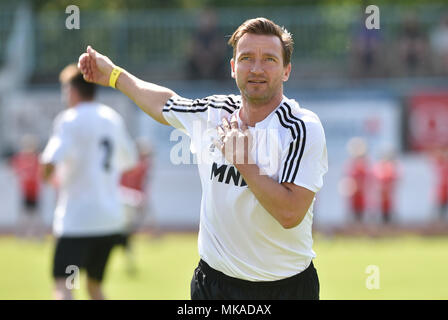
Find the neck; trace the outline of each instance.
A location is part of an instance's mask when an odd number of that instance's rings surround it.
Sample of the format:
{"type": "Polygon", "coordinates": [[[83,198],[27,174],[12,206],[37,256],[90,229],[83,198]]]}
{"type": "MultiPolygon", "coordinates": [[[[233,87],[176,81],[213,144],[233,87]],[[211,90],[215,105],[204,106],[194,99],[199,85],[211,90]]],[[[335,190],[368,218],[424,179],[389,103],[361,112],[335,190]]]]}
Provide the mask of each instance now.
{"type": "Polygon", "coordinates": [[[256,101],[252,101],[243,96],[242,97],[242,107],[240,113],[240,120],[248,126],[254,127],[256,123],[263,121],[270,113],[278,107],[281,102],[283,98],[283,91],[282,91],[268,101],[260,102],[256,101]]]}

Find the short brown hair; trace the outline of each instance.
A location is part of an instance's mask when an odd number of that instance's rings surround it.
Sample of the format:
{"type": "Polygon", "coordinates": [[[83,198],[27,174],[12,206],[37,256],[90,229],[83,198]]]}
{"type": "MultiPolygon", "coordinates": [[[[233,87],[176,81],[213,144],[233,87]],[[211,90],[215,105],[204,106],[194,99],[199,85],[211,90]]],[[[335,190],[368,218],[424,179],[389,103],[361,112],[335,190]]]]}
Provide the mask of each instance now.
{"type": "Polygon", "coordinates": [[[95,95],[96,90],[96,86],[94,83],[90,83],[84,80],[83,76],[81,72],[75,64],[70,64],[63,69],[59,75],[59,79],[62,84],[69,84],[75,88],[83,98],[88,99],[93,99],[95,95]]]}
{"type": "Polygon", "coordinates": [[[291,58],[293,50],[293,41],[292,36],[284,27],[280,27],[272,21],[262,17],[247,20],[242,24],[236,30],[231,37],[227,43],[233,47],[233,54],[235,58],[237,44],[240,39],[243,35],[247,33],[263,35],[272,35],[277,36],[280,40],[282,44],[283,52],[283,58],[284,66],[288,65],[291,61],[291,58]]]}

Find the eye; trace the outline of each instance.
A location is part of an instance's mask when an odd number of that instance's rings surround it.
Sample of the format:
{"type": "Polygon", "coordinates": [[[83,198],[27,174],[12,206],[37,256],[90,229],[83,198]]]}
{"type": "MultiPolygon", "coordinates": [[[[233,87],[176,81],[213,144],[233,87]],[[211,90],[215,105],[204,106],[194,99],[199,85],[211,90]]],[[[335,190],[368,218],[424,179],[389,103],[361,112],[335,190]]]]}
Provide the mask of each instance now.
{"type": "Polygon", "coordinates": [[[250,57],[248,56],[242,56],[241,58],[240,56],[240,61],[246,61],[250,60],[250,57]]]}
{"type": "Polygon", "coordinates": [[[271,62],[275,62],[276,61],[275,58],[271,57],[267,57],[266,60],[271,62]]]}

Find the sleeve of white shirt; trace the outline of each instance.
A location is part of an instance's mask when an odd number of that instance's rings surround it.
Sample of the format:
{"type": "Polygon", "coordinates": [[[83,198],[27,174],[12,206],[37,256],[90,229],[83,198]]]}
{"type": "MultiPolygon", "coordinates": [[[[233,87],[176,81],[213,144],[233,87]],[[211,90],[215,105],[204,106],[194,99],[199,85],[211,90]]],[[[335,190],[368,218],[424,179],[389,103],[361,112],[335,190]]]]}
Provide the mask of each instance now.
{"type": "Polygon", "coordinates": [[[207,121],[209,115],[208,110],[210,102],[210,97],[195,100],[183,98],[179,96],[174,96],[168,100],[163,109],[163,115],[166,121],[175,128],[178,129],[191,136],[195,125],[201,125],[207,121]]]}
{"type": "Polygon", "coordinates": [[[292,140],[284,151],[282,157],[282,163],[279,178],[279,183],[287,182],[296,184],[314,192],[318,192],[323,185],[323,177],[328,170],[327,150],[324,131],[320,121],[302,122],[301,135],[292,140]]]}
{"type": "Polygon", "coordinates": [[[55,164],[61,162],[67,157],[68,153],[71,148],[73,138],[70,133],[71,130],[70,123],[67,119],[67,112],[63,112],[54,120],[52,136],[50,138],[41,156],[41,162],[46,164],[51,163],[55,164]]]}

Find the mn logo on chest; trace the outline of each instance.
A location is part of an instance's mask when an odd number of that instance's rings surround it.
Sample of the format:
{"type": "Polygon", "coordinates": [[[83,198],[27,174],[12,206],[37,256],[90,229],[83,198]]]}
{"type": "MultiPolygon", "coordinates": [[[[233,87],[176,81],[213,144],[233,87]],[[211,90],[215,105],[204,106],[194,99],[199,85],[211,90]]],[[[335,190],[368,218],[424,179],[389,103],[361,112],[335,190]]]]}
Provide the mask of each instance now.
{"type": "Polygon", "coordinates": [[[216,180],[221,183],[230,184],[232,183],[236,186],[242,187],[247,185],[241,175],[235,167],[230,165],[218,165],[217,163],[213,163],[211,170],[210,180],[216,180]]]}

